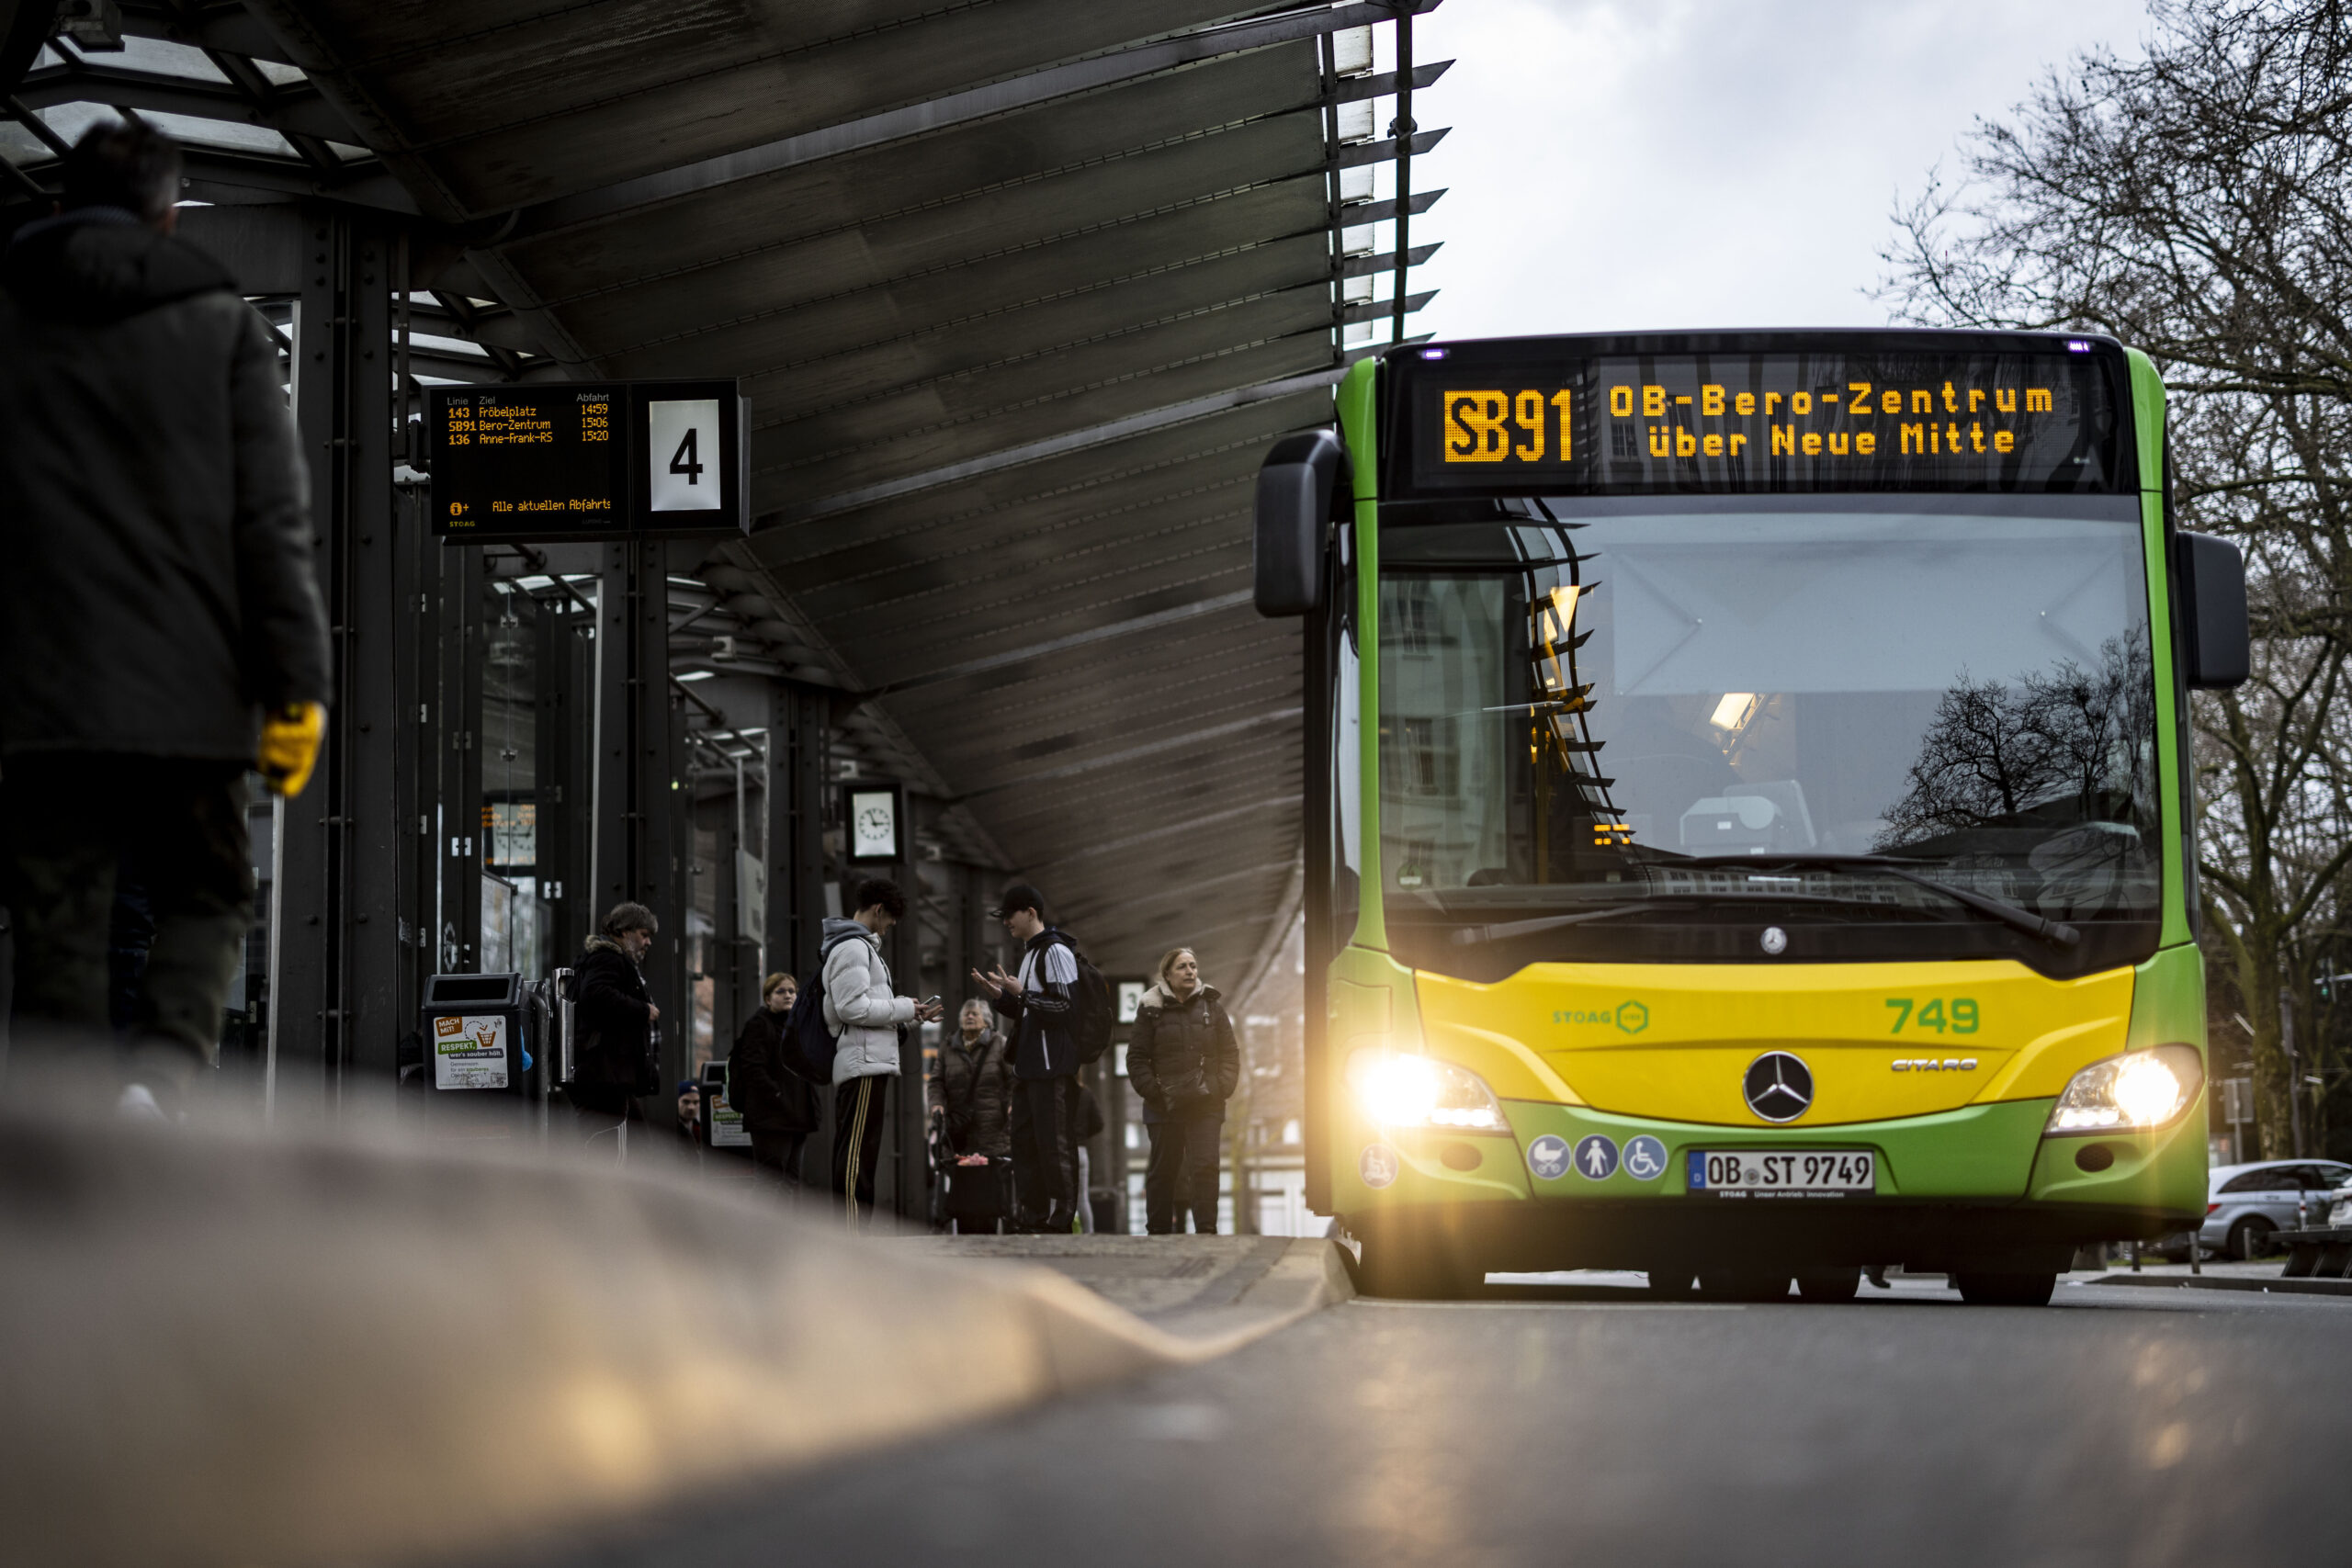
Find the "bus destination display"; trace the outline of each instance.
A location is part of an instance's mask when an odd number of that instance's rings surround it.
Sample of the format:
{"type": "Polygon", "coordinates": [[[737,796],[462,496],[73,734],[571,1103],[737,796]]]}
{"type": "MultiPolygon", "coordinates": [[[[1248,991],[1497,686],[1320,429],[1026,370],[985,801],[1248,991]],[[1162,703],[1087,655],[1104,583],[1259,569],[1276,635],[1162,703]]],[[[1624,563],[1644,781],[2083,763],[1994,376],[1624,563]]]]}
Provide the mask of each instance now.
{"type": "Polygon", "coordinates": [[[1390,426],[1391,493],[1421,495],[1904,490],[2107,491],[2127,487],[2119,402],[2120,355],[2096,354],[2087,341],[2046,353],[1827,352],[1567,357],[1538,342],[1442,347],[1387,363],[1407,429],[1390,426]]]}
{"type": "Polygon", "coordinates": [[[556,385],[447,386],[428,389],[426,415],[435,531],[444,541],[591,538],[647,532],[731,533],[747,526],[747,411],[733,381],[662,381],[556,385]]]}

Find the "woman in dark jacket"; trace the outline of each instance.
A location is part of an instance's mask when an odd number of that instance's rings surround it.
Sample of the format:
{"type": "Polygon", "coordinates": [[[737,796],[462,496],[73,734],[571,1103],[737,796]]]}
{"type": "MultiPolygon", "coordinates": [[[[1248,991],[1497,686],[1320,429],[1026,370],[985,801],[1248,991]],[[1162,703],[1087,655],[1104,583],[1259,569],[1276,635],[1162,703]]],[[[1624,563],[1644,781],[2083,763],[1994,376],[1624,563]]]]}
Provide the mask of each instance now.
{"type": "Polygon", "coordinates": [[[1241,1062],[1234,1030],[1216,988],[1201,983],[1196,958],[1189,948],[1171,949],[1159,963],[1158,982],[1144,994],[1130,1035],[1126,1060],[1130,1083],[1142,1100],[1151,1146],[1146,1178],[1147,1229],[1149,1234],[1182,1234],[1187,1208],[1197,1234],[1216,1234],[1224,1104],[1238,1087],[1241,1062]]]}
{"type": "Polygon", "coordinates": [[[658,927],[652,911],[638,903],[616,905],[576,964],[572,981],[574,1003],[574,1072],[565,1094],[579,1116],[583,1138],[616,1134],[616,1151],[625,1154],[625,1123],[645,1120],[636,1098],[655,1092],[659,1085],[655,1027],[661,1015],[651,998],[640,967],[658,927]]]}
{"type": "Polygon", "coordinates": [[[958,1156],[979,1154],[998,1161],[1011,1158],[1010,1112],[1016,1087],[1008,1038],[989,1027],[989,1009],[977,998],[963,1004],[957,1034],[941,1044],[928,1084],[931,1103],[944,1113],[949,1147],[958,1156]]]}
{"type": "Polygon", "coordinates": [[[786,1066],[784,1028],[797,996],[797,981],[781,971],[765,977],[761,1007],[743,1022],[729,1061],[728,1092],[729,1102],[741,1115],[752,1142],[754,1167],[786,1187],[802,1184],[801,1160],[807,1137],[820,1126],[820,1106],[816,1086],[786,1066]]]}

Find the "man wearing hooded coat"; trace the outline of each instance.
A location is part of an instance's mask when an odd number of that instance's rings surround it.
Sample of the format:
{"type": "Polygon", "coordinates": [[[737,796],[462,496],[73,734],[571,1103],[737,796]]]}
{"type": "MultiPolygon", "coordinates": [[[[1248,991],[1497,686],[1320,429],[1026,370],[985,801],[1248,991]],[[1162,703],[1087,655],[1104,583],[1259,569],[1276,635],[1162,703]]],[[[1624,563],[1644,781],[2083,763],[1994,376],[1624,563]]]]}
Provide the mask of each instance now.
{"type": "Polygon", "coordinates": [[[271,332],[217,260],[175,236],[181,171],[177,145],[143,123],[105,121],[87,131],[62,161],[62,209],[18,228],[0,262],[0,897],[13,922],[16,1043],[81,1049],[108,1037],[108,930],[119,867],[135,863],[153,927],[132,1004],[122,1110],[166,1116],[215,1057],[230,984],[254,915],[245,776],[255,768],[275,792],[299,794],[317,757],[333,671],[303,471],[271,332]]]}

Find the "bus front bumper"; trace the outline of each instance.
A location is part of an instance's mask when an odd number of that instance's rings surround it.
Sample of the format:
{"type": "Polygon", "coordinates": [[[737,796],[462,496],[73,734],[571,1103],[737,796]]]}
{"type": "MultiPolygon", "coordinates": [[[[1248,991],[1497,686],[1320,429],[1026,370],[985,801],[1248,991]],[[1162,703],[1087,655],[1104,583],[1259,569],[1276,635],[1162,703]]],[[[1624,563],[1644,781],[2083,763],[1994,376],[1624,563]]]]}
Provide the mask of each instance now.
{"type": "Polygon", "coordinates": [[[2176,1123],[2154,1132],[2045,1138],[2050,1099],[1995,1102],[1894,1121],[1813,1127],[1732,1127],[1659,1121],[1534,1101],[1504,1101],[1510,1135],[1354,1130],[1362,1149],[1338,1184],[1348,1231],[1363,1237],[1392,1231],[1437,1234],[1492,1271],[1658,1267],[1739,1259],[1831,1266],[1897,1264],[1924,1270],[2000,1265],[2059,1268],[2081,1243],[2153,1237],[2194,1224],[2203,1213],[2206,1163],[2202,1096],[2176,1123]],[[1714,1192],[1690,1186],[1690,1155],[1709,1153],[1869,1151],[1876,1156],[1875,1191],[1815,1196],[1714,1192]]]}

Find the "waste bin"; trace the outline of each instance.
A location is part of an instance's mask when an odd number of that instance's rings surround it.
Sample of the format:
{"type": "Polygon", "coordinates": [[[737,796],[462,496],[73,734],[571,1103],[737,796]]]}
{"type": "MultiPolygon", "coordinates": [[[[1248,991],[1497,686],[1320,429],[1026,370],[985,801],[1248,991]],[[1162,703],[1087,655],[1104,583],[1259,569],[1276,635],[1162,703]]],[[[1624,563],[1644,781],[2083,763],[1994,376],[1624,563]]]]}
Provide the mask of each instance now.
{"type": "Polygon", "coordinates": [[[525,988],[519,973],[434,975],[426,983],[423,1034],[430,1062],[429,1086],[435,1090],[489,1090],[520,1094],[526,1089],[533,1060],[527,1049],[525,988]]]}

